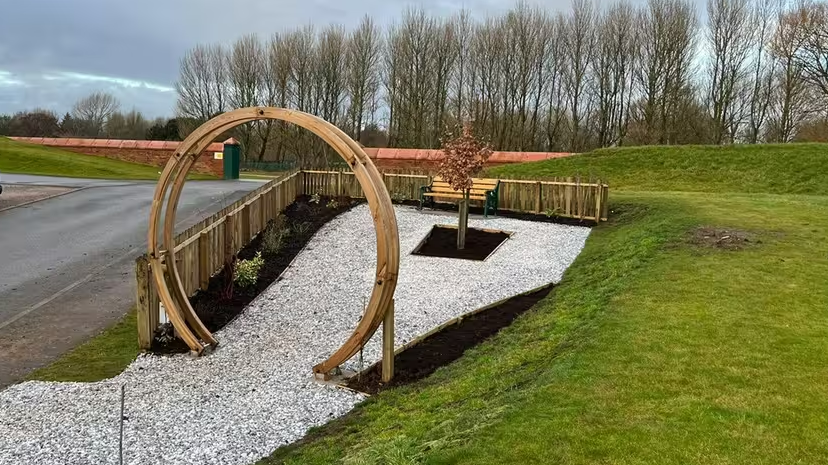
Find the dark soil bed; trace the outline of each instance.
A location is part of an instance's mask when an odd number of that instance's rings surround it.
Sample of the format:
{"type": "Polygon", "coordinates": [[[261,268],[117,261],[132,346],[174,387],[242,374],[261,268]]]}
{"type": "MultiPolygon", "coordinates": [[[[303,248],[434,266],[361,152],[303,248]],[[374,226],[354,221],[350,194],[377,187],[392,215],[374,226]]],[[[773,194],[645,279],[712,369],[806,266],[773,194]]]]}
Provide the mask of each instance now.
{"type": "Polygon", "coordinates": [[[457,229],[438,225],[433,227],[424,241],[411,253],[415,255],[476,260],[480,261],[484,260],[508,238],[509,234],[498,231],[490,231],[474,228],[467,228],[465,248],[461,250],[457,250],[457,229]]]}
{"type": "Polygon", "coordinates": [[[352,377],[347,383],[347,387],[370,394],[374,394],[382,390],[411,383],[426,377],[442,366],[446,365],[459,358],[465,351],[495,334],[501,329],[511,324],[514,319],[531,308],[539,301],[548,295],[552,288],[552,284],[531,294],[516,296],[496,306],[461,320],[458,324],[453,325],[429,337],[396,355],[394,362],[395,368],[394,380],[387,384],[381,383],[381,364],[378,364],[360,377],[352,377]]]}
{"type": "MultiPolygon", "coordinates": [[[[283,212],[278,221],[271,221],[265,232],[260,234],[236,255],[239,260],[251,259],[261,250],[264,264],[259,273],[256,285],[246,288],[235,286],[230,297],[227,292],[228,285],[232,280],[232,276],[226,268],[211,278],[207,291],[200,291],[189,300],[201,320],[210,331],[214,332],[222,328],[240,314],[249,303],[276,280],[303,248],[315,233],[326,223],[338,215],[350,209],[361,202],[346,198],[335,199],[336,205],[328,205],[332,198],[322,197],[317,203],[313,202],[310,196],[301,196],[283,212]],[[263,239],[267,234],[267,229],[290,230],[277,253],[268,253],[262,246],[263,239]]],[[[181,339],[173,337],[171,324],[164,324],[156,332],[151,351],[159,353],[185,353],[190,350],[181,339]]]]}
{"type": "Polygon", "coordinates": [[[741,250],[751,245],[761,243],[761,241],[755,240],[752,234],[746,231],[711,227],[701,227],[692,231],[690,242],[698,246],[729,250],[741,250]]]}

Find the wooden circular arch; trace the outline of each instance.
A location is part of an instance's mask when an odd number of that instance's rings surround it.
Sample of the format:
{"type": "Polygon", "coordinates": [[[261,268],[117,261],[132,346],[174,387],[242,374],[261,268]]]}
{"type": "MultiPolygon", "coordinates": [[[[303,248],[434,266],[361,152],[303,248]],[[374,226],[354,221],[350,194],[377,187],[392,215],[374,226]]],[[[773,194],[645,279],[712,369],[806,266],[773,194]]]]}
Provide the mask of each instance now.
{"type": "Polygon", "coordinates": [[[299,111],[268,107],[250,107],[227,112],[206,122],[187,137],[167,163],[157,184],[151,209],[148,234],[149,254],[153,277],[161,301],[171,322],[180,336],[194,352],[201,354],[206,345],[215,346],[218,342],[199,319],[188,300],[177,267],[175,254],[174,229],[177,208],[186,177],[198,157],[215,138],[230,129],[248,122],[268,119],[290,122],[310,131],[322,139],[346,161],[353,171],[365,194],[376,230],[377,252],[376,278],[366,312],[351,335],[338,350],[327,359],[313,368],[314,372],[326,374],[353,356],[375,333],[391,305],[399,271],[399,242],[398,229],[391,199],[379,172],[360,146],[334,125],[313,115],[299,111]],[[163,210],[163,248],[158,239],[159,226],[162,222],[163,210]]]}

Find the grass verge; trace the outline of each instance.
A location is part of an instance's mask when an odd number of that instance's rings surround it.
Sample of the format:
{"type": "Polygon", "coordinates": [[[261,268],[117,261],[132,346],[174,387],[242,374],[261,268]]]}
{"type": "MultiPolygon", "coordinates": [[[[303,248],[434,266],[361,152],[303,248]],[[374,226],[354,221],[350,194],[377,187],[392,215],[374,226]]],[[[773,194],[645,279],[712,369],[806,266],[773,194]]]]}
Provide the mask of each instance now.
{"type": "Polygon", "coordinates": [[[613,148],[597,150],[586,154],[540,162],[506,165],[490,169],[488,175],[506,178],[529,178],[536,179],[553,176],[570,176],[597,177],[609,183],[613,193],[619,189],[639,191],[686,191],[828,195],[828,144],[806,143],[800,144],[774,144],[719,146],[658,146],[613,148]]]}
{"type": "MultiPolygon", "coordinates": [[[[87,178],[149,180],[158,179],[160,168],[153,166],[126,162],[98,156],[86,155],[67,151],[52,147],[17,142],[7,138],[0,137],[0,173],[7,173],[87,178]]],[[[213,176],[201,174],[191,174],[188,179],[199,180],[218,179],[213,176]]]]}
{"type": "Polygon", "coordinates": [[[313,431],[304,442],[278,450],[265,464],[379,463],[398,464],[602,463],[625,464],[743,463],[748,464],[817,463],[828,454],[828,317],[828,288],[813,285],[828,280],[828,264],[813,261],[813,257],[828,255],[828,198],[760,195],[707,196],[689,193],[624,193],[613,196],[614,220],[594,231],[586,247],[555,292],[511,326],[424,381],[371,398],[350,415],[313,431]],[[690,233],[704,224],[748,231],[752,242],[741,251],[703,247],[690,242],[690,233]]]}
{"type": "Polygon", "coordinates": [[[134,307],[120,321],[84,343],[68,352],[52,363],[31,373],[26,379],[30,380],[55,381],[89,382],[97,381],[115,376],[134,360],[138,353],[136,311],[134,307]]]}

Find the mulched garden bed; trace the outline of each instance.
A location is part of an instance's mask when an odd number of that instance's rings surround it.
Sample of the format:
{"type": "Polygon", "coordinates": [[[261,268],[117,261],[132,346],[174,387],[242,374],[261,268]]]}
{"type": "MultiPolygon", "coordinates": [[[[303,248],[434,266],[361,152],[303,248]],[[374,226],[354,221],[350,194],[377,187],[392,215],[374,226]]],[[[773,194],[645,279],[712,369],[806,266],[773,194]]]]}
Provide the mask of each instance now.
{"type": "MultiPolygon", "coordinates": [[[[211,332],[221,329],[241,313],[246,306],[275,281],[322,226],[340,214],[349,210],[363,201],[344,197],[333,199],[329,197],[321,197],[318,202],[312,202],[312,196],[301,196],[280,215],[282,219],[277,222],[271,221],[268,225],[268,229],[275,228],[290,230],[277,253],[269,253],[261,246],[266,233],[261,233],[239,252],[237,256],[239,260],[251,259],[261,250],[264,264],[259,273],[256,285],[245,289],[235,285],[231,296],[227,292],[228,284],[232,283],[232,277],[226,268],[212,277],[207,290],[198,292],[190,301],[197,315],[211,332]],[[335,200],[337,208],[328,208],[330,200],[335,200]]],[[[173,337],[171,324],[164,324],[156,331],[151,350],[157,353],[186,353],[190,350],[181,339],[173,337]]]]}
{"type": "Polygon", "coordinates": [[[483,261],[507,239],[510,235],[501,231],[495,231],[472,228],[467,228],[465,248],[461,250],[457,249],[456,244],[458,229],[438,225],[433,227],[424,241],[411,253],[417,255],[437,257],[465,259],[483,261]]]}
{"type": "Polygon", "coordinates": [[[411,347],[396,355],[394,360],[395,372],[393,380],[387,384],[381,382],[381,362],[360,376],[355,376],[348,380],[347,387],[355,390],[373,395],[380,391],[414,382],[430,375],[438,368],[460,358],[465,351],[497,333],[501,329],[511,324],[514,319],[531,308],[550,293],[553,287],[551,284],[533,293],[513,297],[498,305],[463,319],[457,324],[451,326],[428,337],[411,347]]]}

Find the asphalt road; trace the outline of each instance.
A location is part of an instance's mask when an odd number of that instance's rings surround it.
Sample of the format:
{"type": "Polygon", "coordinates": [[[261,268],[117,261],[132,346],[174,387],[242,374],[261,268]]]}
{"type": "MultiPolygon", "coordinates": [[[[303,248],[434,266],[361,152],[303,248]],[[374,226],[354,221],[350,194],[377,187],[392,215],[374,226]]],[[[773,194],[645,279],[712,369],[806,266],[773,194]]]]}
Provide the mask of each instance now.
{"type": "MultiPolygon", "coordinates": [[[[18,381],[32,370],[47,363],[114,322],[130,309],[134,301],[134,259],[145,251],[148,216],[155,186],[153,182],[90,180],[2,174],[2,184],[26,184],[64,186],[78,189],[57,197],[0,212],[0,388],[18,381]]],[[[177,229],[182,230],[238,199],[261,183],[248,181],[193,181],[186,184],[179,207],[177,229]]]]}

